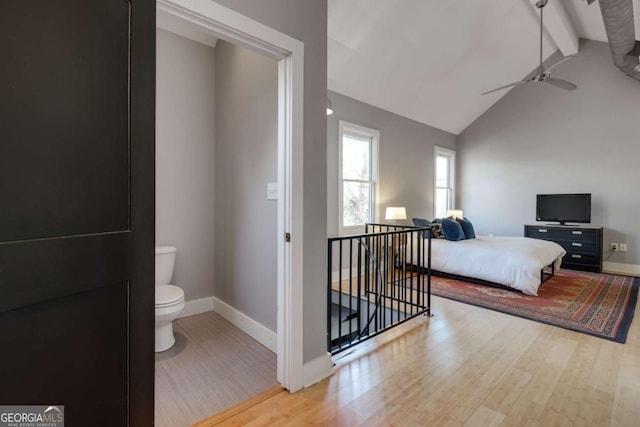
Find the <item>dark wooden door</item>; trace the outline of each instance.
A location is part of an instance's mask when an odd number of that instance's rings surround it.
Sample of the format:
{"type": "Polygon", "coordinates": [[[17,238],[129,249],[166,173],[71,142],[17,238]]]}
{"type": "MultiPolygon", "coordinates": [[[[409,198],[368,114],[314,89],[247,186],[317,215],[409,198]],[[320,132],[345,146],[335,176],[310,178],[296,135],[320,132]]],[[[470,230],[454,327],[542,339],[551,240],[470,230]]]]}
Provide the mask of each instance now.
{"type": "Polygon", "coordinates": [[[2,0],[0,8],[0,404],[64,405],[66,426],[93,426],[152,425],[153,419],[154,265],[154,113],[155,83],[155,2],[148,0],[2,0]]]}

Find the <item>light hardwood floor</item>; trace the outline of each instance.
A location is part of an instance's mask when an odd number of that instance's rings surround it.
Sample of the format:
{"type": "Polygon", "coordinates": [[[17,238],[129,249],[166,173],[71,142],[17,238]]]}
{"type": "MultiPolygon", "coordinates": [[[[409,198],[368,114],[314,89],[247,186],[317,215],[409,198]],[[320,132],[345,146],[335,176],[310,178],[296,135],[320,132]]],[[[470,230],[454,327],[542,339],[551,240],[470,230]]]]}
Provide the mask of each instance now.
{"type": "Polygon", "coordinates": [[[338,359],[333,377],[294,394],[278,393],[215,422],[201,425],[296,426],[316,425],[361,426],[631,426],[640,426],[640,317],[638,307],[625,345],[455,302],[433,297],[433,318],[420,317],[365,343],[355,351],[338,359]]]}
{"type": "Polygon", "coordinates": [[[216,313],[210,312],[180,319],[174,322],[174,334],[176,338],[176,345],[165,352],[155,354],[155,425],[162,427],[180,427],[187,426],[243,401],[277,385],[276,374],[276,355],[216,313]]]}

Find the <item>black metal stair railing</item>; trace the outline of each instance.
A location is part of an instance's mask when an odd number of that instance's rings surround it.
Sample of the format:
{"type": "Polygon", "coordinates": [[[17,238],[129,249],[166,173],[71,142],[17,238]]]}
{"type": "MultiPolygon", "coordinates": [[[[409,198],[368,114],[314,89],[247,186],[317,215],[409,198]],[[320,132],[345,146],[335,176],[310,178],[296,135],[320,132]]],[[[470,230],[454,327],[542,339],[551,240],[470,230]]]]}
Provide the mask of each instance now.
{"type": "Polygon", "coordinates": [[[420,314],[430,315],[430,295],[431,275],[430,262],[431,234],[429,228],[376,224],[367,224],[364,234],[328,239],[327,332],[327,348],[332,354],[336,354],[420,314]]]}

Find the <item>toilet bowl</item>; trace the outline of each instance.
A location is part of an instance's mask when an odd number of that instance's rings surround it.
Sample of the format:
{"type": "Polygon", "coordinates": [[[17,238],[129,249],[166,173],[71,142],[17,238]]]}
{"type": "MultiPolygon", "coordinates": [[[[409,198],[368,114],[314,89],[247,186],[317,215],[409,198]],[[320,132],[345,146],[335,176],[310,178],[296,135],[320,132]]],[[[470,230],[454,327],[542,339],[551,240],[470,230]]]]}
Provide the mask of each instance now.
{"type": "Polygon", "coordinates": [[[157,246],[155,250],[155,352],[161,352],[169,349],[175,344],[175,340],[173,332],[173,322],[183,309],[185,305],[183,290],[177,286],[169,284],[172,277],[175,264],[176,248],[172,246],[157,246]]]}

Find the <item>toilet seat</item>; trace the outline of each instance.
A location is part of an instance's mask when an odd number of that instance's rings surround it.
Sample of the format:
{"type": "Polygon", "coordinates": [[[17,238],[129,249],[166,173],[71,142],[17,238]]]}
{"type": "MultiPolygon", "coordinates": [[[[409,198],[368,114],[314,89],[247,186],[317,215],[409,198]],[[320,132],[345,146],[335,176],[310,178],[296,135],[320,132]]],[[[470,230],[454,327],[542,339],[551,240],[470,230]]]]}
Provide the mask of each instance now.
{"type": "Polygon", "coordinates": [[[155,287],[155,308],[161,308],[168,307],[176,305],[180,303],[184,300],[184,291],[180,287],[172,285],[161,285],[155,287]]]}

